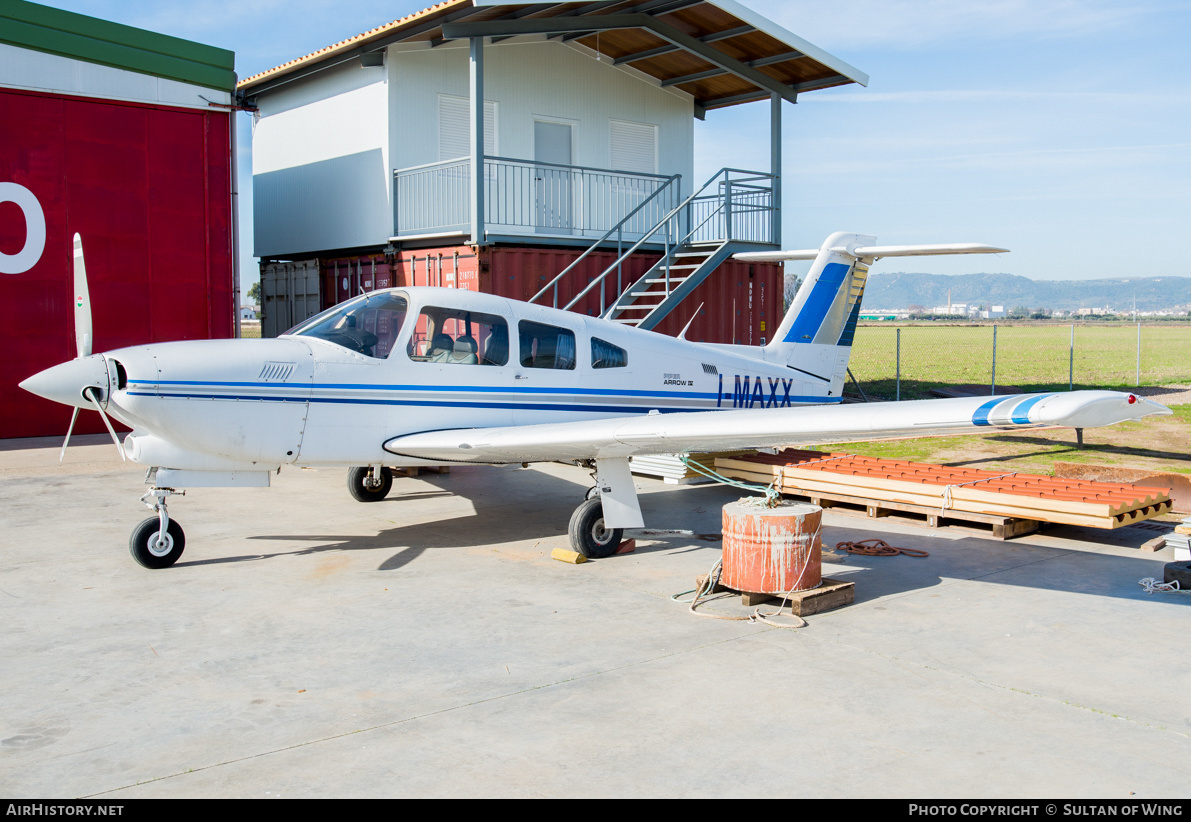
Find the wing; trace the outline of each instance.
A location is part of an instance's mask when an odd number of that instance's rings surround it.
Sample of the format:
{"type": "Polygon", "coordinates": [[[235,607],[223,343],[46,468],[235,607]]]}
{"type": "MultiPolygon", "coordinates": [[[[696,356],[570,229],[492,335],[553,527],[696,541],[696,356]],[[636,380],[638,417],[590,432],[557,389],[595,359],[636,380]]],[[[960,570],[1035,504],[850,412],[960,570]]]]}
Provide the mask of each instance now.
{"type": "Polygon", "coordinates": [[[574,422],[428,432],[395,437],[385,443],[385,450],[400,456],[453,462],[508,463],[584,459],[613,459],[639,455],[862,441],[877,439],[969,434],[1043,427],[1091,428],[1171,412],[1165,406],[1133,395],[1108,391],[1078,391],[1073,392],[864,404],[640,415],[574,422]]]}

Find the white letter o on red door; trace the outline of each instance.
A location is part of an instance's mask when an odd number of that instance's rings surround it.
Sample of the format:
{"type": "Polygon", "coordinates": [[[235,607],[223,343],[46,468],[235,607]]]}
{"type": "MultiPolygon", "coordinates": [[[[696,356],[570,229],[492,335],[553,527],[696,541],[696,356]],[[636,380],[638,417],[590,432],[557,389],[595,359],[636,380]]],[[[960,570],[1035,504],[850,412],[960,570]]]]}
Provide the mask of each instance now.
{"type": "Polygon", "coordinates": [[[30,190],[19,184],[3,181],[0,185],[0,203],[13,202],[23,211],[26,227],[26,240],[21,250],[15,254],[6,254],[0,251],[0,274],[18,274],[29,270],[39,261],[44,250],[46,238],[46,227],[44,213],[40,204],[36,197],[30,190]]]}

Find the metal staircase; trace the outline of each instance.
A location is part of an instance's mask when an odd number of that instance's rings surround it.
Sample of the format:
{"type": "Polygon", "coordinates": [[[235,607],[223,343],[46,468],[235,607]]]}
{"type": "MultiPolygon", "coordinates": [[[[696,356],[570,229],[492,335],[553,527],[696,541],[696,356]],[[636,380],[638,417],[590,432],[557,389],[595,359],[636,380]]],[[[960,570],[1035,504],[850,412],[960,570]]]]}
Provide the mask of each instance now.
{"type": "Polygon", "coordinates": [[[639,279],[625,290],[604,315],[605,319],[650,330],[676,307],[696,287],[736,250],[728,241],[698,245],[690,244],[681,245],[675,253],[663,257],[639,279]]]}
{"type": "Polygon", "coordinates": [[[534,303],[552,293],[553,306],[573,310],[593,289],[600,288],[600,317],[644,329],[653,329],[719,266],[736,252],[776,248],[778,210],[774,197],[773,174],[723,168],[643,234],[627,250],[623,250],[624,228],[662,189],[647,198],[530,299],[534,303]],[[609,244],[614,234],[619,253],[615,260],[560,307],[568,277],[590,253],[609,244]],[[645,245],[662,246],[663,256],[639,278],[623,288],[622,277],[624,262],[645,245]],[[606,306],[604,281],[616,271],[617,296],[606,306]]]}

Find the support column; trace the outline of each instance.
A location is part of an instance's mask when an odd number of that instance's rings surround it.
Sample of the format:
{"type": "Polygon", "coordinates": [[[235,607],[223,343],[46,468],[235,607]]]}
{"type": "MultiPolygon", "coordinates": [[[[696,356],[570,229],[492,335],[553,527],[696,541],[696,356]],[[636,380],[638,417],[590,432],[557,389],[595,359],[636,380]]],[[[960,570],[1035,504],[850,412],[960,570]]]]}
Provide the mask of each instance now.
{"type": "Polygon", "coordinates": [[[483,63],[483,37],[471,37],[469,42],[470,46],[470,103],[471,107],[470,126],[470,177],[471,217],[470,240],[473,245],[483,244],[485,225],[484,122],[483,63]]]}
{"type": "Polygon", "coordinates": [[[772,237],[773,242],[780,246],[781,242],[782,200],[781,176],[782,170],[782,98],[776,93],[771,93],[770,100],[770,139],[771,143],[770,152],[770,173],[774,175],[772,184],[773,188],[772,237]]]}

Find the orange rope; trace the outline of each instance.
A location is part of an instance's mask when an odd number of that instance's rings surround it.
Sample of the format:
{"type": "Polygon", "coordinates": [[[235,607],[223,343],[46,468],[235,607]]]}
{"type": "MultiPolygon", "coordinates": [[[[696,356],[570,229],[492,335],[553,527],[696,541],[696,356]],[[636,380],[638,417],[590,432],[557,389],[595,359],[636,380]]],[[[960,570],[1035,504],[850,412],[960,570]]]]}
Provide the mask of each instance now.
{"type": "Polygon", "coordinates": [[[928,552],[922,550],[896,547],[890,545],[883,540],[874,538],[855,542],[838,542],[834,548],[853,554],[871,556],[894,556],[901,554],[913,557],[925,557],[929,556],[928,552]]]}

